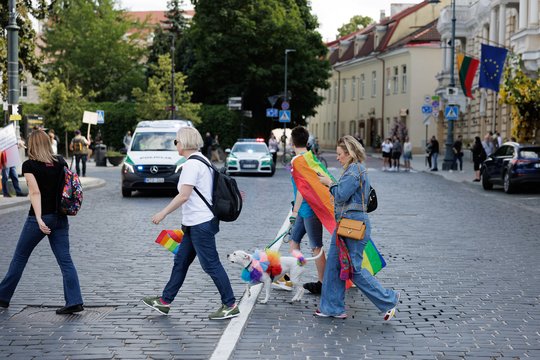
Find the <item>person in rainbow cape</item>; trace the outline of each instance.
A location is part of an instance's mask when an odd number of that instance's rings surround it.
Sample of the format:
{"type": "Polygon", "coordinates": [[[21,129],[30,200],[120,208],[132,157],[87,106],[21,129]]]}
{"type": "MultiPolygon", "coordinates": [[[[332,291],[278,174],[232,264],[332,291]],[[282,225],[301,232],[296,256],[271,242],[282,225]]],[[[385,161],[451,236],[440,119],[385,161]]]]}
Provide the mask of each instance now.
{"type": "Polygon", "coordinates": [[[174,144],[177,148],[179,154],[187,159],[183,166],[178,185],[179,194],[162,210],[152,216],[152,222],[157,225],[169,214],[181,207],[182,211],[182,226],[183,236],[180,240],[180,233],[170,232],[169,236],[175,236],[179,243],[174,259],[174,264],[169,280],[160,296],[153,296],[142,298],[143,303],[162,314],[167,315],[170,310],[170,305],[174,300],[182,286],[190,266],[197,255],[204,271],[211,277],[221,296],[221,307],[215,312],[209,315],[210,320],[219,320],[235,317],[240,314],[229,278],[220,261],[216,246],[215,236],[219,231],[219,220],[194,190],[194,188],[211,203],[212,195],[213,171],[203,161],[207,162],[199,150],[203,145],[203,140],[199,132],[194,127],[183,127],[178,130],[174,144]]]}
{"type": "MultiPolygon", "coordinates": [[[[311,151],[307,151],[307,145],[309,138],[309,131],[304,127],[298,126],[291,130],[291,138],[293,149],[297,155],[291,160],[293,177],[291,177],[294,199],[292,213],[290,219],[292,226],[290,248],[290,252],[299,251],[302,238],[307,234],[309,239],[309,245],[312,251],[313,256],[317,256],[322,251],[323,255],[315,260],[318,276],[318,281],[304,284],[303,287],[314,294],[320,294],[321,292],[326,260],[323,247],[322,232],[322,224],[315,212],[308,202],[302,195],[306,192],[299,191],[296,182],[297,177],[294,176],[295,168],[298,169],[296,162],[307,162],[311,161],[314,165],[318,161],[311,151]]],[[[277,285],[283,288],[283,285],[278,280],[277,285]]],[[[319,206],[319,201],[313,205],[319,206]]],[[[324,172],[326,169],[318,169],[324,172]]]]}
{"type": "Polygon", "coordinates": [[[342,218],[364,221],[366,227],[364,239],[359,240],[338,236],[334,228],[325,269],[320,305],[314,315],[324,317],[346,318],[345,305],[345,282],[350,279],[384,315],[383,319],[387,321],[394,317],[399,300],[400,292],[384,288],[366,267],[362,266],[364,258],[370,254],[365,252],[371,243],[371,227],[368,215],[366,211],[370,185],[366,167],[363,164],[366,158],[364,147],[353,137],[348,135],[339,139],[336,150],[337,158],[344,170],[341,176],[337,182],[330,177],[322,173],[318,176],[320,183],[329,188],[325,191],[333,196],[335,220],[339,222],[342,218]]]}

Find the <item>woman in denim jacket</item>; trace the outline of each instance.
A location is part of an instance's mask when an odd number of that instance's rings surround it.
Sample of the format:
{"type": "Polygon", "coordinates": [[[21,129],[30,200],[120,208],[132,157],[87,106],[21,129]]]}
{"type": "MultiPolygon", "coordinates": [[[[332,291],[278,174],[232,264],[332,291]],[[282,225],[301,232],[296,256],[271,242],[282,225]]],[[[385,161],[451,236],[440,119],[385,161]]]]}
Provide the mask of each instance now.
{"type": "MultiPolygon", "coordinates": [[[[334,198],[334,209],[336,221],[345,218],[364,221],[366,228],[364,240],[356,240],[348,238],[343,238],[350,255],[353,271],[353,282],[373,303],[384,315],[384,320],[389,320],[394,316],[396,307],[399,301],[400,292],[383,288],[376,278],[370,274],[368,270],[361,268],[364,248],[370,238],[371,230],[370,221],[366,211],[370,185],[367,175],[367,171],[363,163],[366,157],[364,147],[353,137],[348,135],[339,139],[337,147],[337,159],[344,168],[344,172],[337,183],[332,183],[331,179],[325,176],[319,176],[321,183],[327,186],[334,198]]],[[[346,318],[345,307],[345,281],[340,279],[340,272],[341,268],[336,243],[336,229],[332,236],[325,269],[320,307],[314,315],[326,317],[346,318]]]]}

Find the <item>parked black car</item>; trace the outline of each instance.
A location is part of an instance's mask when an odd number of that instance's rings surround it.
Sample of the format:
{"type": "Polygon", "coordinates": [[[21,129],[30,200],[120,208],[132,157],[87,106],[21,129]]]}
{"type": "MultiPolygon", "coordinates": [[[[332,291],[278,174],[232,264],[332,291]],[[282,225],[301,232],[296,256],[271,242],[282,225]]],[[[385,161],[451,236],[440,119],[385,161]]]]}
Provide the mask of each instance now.
{"type": "Polygon", "coordinates": [[[518,190],[522,185],[529,184],[540,184],[540,146],[536,145],[521,145],[515,142],[506,142],[484,161],[481,172],[483,189],[487,190],[491,190],[494,185],[502,185],[506,193],[512,193],[518,190]]]}

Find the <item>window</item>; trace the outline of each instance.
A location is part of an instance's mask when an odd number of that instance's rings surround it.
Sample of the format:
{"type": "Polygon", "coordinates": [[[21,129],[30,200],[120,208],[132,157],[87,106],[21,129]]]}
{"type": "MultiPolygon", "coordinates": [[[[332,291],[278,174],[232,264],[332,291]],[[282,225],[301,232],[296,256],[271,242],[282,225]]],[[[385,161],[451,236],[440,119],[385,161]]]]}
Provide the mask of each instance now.
{"type": "Polygon", "coordinates": [[[21,97],[27,97],[28,95],[28,87],[26,82],[21,82],[21,87],[20,91],[21,97]]]}
{"type": "Polygon", "coordinates": [[[391,77],[390,68],[386,68],[386,76],[385,78],[386,84],[384,84],[382,85],[386,87],[385,93],[386,95],[390,95],[391,89],[391,77]]]}
{"type": "Polygon", "coordinates": [[[342,85],[342,89],[341,100],[342,102],[346,102],[345,101],[347,97],[347,79],[343,79],[342,85]]]}
{"type": "Polygon", "coordinates": [[[362,74],[360,76],[360,98],[362,98],[362,100],[365,96],[365,76],[366,75],[362,74]]]}
{"type": "Polygon", "coordinates": [[[376,76],[376,71],[372,71],[372,84],[371,95],[372,97],[376,97],[376,85],[377,81],[376,76]]]}
{"type": "Polygon", "coordinates": [[[392,79],[393,87],[393,94],[397,94],[399,90],[398,72],[398,68],[396,65],[393,69],[393,75],[392,79]]]}
{"type": "Polygon", "coordinates": [[[401,91],[402,93],[406,93],[407,87],[407,67],[406,65],[402,65],[402,76],[401,91]]]}
{"type": "Polygon", "coordinates": [[[327,91],[327,103],[329,104],[331,101],[331,90],[332,92],[331,86],[330,86],[327,91]]]}
{"type": "Polygon", "coordinates": [[[333,93],[334,91],[333,98],[333,102],[336,103],[337,101],[337,94],[338,86],[336,81],[334,82],[333,93]]]}
{"type": "Polygon", "coordinates": [[[357,81],[356,76],[354,76],[352,77],[351,88],[351,100],[353,100],[354,102],[356,95],[356,83],[357,81]]]}

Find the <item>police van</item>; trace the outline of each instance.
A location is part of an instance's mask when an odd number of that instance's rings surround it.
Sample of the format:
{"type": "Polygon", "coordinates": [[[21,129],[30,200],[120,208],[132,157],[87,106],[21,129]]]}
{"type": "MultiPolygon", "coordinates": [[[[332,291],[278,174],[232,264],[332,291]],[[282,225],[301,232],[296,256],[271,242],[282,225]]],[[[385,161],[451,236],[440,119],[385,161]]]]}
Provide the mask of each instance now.
{"type": "Polygon", "coordinates": [[[182,127],[193,127],[192,122],[187,120],[154,120],[139,122],[132,138],[122,169],[122,197],[130,197],[133,191],[140,190],[172,190],[177,188],[181,165],[187,160],[179,155],[174,142],[178,130],[182,127]]]}

